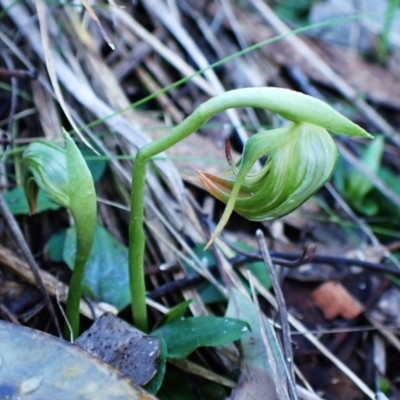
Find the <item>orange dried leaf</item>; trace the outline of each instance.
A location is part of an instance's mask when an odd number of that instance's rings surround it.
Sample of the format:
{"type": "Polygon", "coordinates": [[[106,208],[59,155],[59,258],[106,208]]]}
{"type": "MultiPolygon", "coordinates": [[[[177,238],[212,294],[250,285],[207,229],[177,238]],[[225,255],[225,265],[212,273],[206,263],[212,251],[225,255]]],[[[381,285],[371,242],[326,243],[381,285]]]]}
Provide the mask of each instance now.
{"type": "Polygon", "coordinates": [[[316,304],[322,311],[326,319],[330,320],[340,316],[348,320],[354,319],[364,311],[364,308],[360,302],[351,295],[343,285],[337,282],[328,281],[324,283],[315,290],[313,291],[312,296],[316,304]]]}

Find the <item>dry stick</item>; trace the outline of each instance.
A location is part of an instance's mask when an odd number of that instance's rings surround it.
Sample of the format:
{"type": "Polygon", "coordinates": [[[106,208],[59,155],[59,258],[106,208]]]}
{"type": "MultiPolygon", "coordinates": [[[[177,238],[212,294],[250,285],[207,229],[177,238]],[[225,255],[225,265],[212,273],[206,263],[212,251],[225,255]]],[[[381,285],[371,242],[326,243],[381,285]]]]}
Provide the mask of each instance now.
{"type": "Polygon", "coordinates": [[[35,279],[36,284],[38,287],[45,300],[46,305],[49,311],[55,327],[59,336],[62,337],[60,327],[55,312],[54,308],[49,295],[46,289],[40,276],[39,269],[38,265],[33,257],[25,240],[20,229],[13,216],[9,210],[2,196],[0,194],[0,209],[4,219],[10,230],[11,234],[14,240],[18,245],[30,268],[35,279]]]}
{"type": "Polygon", "coordinates": [[[238,385],[233,381],[221,376],[212,371],[190,361],[186,359],[181,360],[175,359],[168,359],[168,363],[169,363],[186,372],[189,372],[194,375],[199,376],[210,381],[215,382],[226,387],[230,388],[234,388],[238,385]]]}
{"type": "Polygon", "coordinates": [[[5,78],[10,78],[27,79],[31,80],[37,78],[37,71],[23,70],[8,68],[8,69],[0,67],[0,77],[5,78]]]}
{"type": "MultiPolygon", "coordinates": [[[[349,267],[353,265],[366,269],[375,273],[385,273],[400,277],[400,270],[397,266],[393,267],[380,263],[373,263],[361,260],[330,256],[318,255],[312,255],[309,260],[306,258],[302,260],[303,254],[282,253],[273,251],[272,255],[273,263],[292,269],[297,268],[305,263],[337,265],[341,265],[349,267]]],[[[166,283],[147,293],[148,298],[157,299],[167,295],[171,293],[199,283],[204,279],[204,273],[201,275],[196,272],[187,274],[184,278],[166,283]]],[[[231,243],[227,243],[233,250],[239,254],[227,260],[236,268],[247,262],[254,260],[263,260],[258,252],[247,252],[238,248],[231,243]]],[[[215,263],[208,266],[210,273],[215,273],[217,269],[215,263]]]]}
{"type": "Polygon", "coordinates": [[[360,227],[363,232],[368,238],[374,247],[378,249],[382,247],[379,242],[379,241],[365,222],[365,221],[356,216],[356,215],[349,206],[343,199],[334,187],[329,181],[325,186],[325,187],[333,198],[339,205],[342,209],[353,221],[355,223],[360,227]]]}
{"type": "MultiPolygon", "coordinates": [[[[391,260],[400,270],[400,265],[396,259],[392,256],[390,251],[384,246],[380,243],[378,239],[365,222],[364,220],[356,216],[356,215],[349,206],[343,199],[337,191],[329,181],[325,186],[331,195],[343,210],[361,229],[371,242],[374,248],[383,252],[384,256],[391,260]]],[[[350,159],[347,160],[350,161],[350,159]]]]}
{"type": "Polygon", "coordinates": [[[279,282],[279,280],[271,259],[265,240],[264,236],[261,230],[257,230],[256,234],[263,260],[267,268],[273,287],[278,305],[278,316],[282,330],[282,339],[285,361],[289,375],[288,380],[289,394],[291,399],[297,399],[297,396],[294,384],[295,382],[295,378],[293,364],[293,356],[290,335],[290,328],[288,322],[288,316],[284,298],[279,282]]]}

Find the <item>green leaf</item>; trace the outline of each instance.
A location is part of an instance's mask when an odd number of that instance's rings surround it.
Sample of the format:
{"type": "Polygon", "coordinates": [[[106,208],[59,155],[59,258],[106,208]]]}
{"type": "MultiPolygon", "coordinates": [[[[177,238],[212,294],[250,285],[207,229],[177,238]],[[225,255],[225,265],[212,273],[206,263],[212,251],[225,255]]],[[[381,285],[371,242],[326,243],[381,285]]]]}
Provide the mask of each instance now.
{"type": "Polygon", "coordinates": [[[56,262],[60,262],[64,261],[64,255],[63,255],[66,236],[66,230],[64,229],[53,234],[50,238],[45,247],[45,252],[48,260],[56,262]]]}
{"type": "MultiPolygon", "coordinates": [[[[8,191],[3,194],[3,197],[10,211],[14,215],[21,215],[19,214],[29,215],[30,213],[29,205],[25,195],[24,189],[21,185],[13,189],[8,191]]],[[[57,210],[61,207],[47,198],[43,191],[39,191],[37,199],[36,212],[38,213],[49,210],[57,210]]]]}
{"type": "Polygon", "coordinates": [[[168,358],[180,359],[184,359],[196,349],[203,346],[218,346],[226,344],[236,340],[241,337],[244,332],[248,331],[249,327],[246,322],[234,319],[212,316],[203,316],[201,317],[192,317],[165,325],[153,332],[153,335],[162,335],[166,341],[168,352],[168,358]]]}
{"type": "Polygon", "coordinates": [[[222,386],[212,382],[203,382],[198,380],[197,379],[193,385],[191,377],[187,373],[169,365],[165,375],[165,378],[161,388],[157,395],[160,400],[191,400],[196,399],[219,400],[224,400],[227,396],[227,392],[222,386]]]}
{"type": "MultiPolygon", "coordinates": [[[[211,304],[226,301],[226,297],[213,285],[208,282],[204,282],[199,285],[197,289],[201,297],[202,301],[206,304],[211,304]]],[[[211,250],[204,250],[205,243],[196,245],[193,249],[194,254],[195,253],[205,266],[209,267],[215,264],[215,258],[211,250]]],[[[194,272],[194,270],[191,266],[184,262],[185,269],[189,272],[194,272]]]]}
{"type": "Polygon", "coordinates": [[[159,326],[166,324],[171,323],[182,318],[188,309],[189,305],[194,301],[190,299],[180,303],[172,308],[164,315],[159,323],[159,326]]]}
{"type": "MultiPolygon", "coordinates": [[[[265,289],[269,290],[272,286],[270,278],[266,267],[263,261],[255,261],[253,262],[249,262],[244,264],[245,268],[251,272],[253,276],[255,276],[262,285],[263,285],[265,289]]],[[[255,251],[252,247],[245,243],[236,240],[235,245],[238,247],[248,252],[255,251]]],[[[247,280],[243,279],[243,283],[247,288],[248,286],[247,280]]],[[[243,276],[239,275],[241,278],[243,276]]],[[[250,290],[249,293],[250,295],[250,290]]]]}
{"type": "MultiPolygon", "coordinates": [[[[197,288],[202,300],[206,304],[211,304],[223,302],[226,302],[226,297],[216,288],[208,282],[200,283],[197,288]]],[[[266,268],[263,262],[259,261],[251,262],[243,264],[259,281],[268,291],[271,287],[271,282],[266,268]]],[[[199,244],[193,248],[194,253],[201,259],[204,265],[209,266],[215,265],[215,259],[211,250],[204,250],[205,244],[199,244]]],[[[245,243],[239,242],[235,242],[235,245],[247,251],[252,251],[253,249],[245,243]]],[[[242,278],[241,274],[237,274],[247,289],[248,287],[246,280],[242,278]]],[[[188,272],[194,271],[188,264],[184,263],[185,267],[188,272]]],[[[222,282],[219,278],[218,280],[222,282]]],[[[249,294],[250,290],[248,290],[249,294]]]]}
{"type": "Polygon", "coordinates": [[[378,213],[379,209],[379,205],[377,201],[375,199],[371,198],[364,198],[350,204],[358,211],[369,217],[375,216],[378,213]]]}
{"type": "Polygon", "coordinates": [[[264,288],[268,290],[271,288],[272,284],[264,262],[260,261],[254,261],[256,262],[247,263],[245,264],[245,268],[251,272],[253,276],[255,276],[258,280],[264,287],[264,288]]]}
{"type": "Polygon", "coordinates": [[[96,154],[89,148],[85,146],[86,147],[81,147],[79,148],[84,158],[91,173],[94,182],[96,182],[101,178],[104,173],[107,166],[107,162],[103,159],[99,158],[96,158],[96,154]]]}
{"type": "Polygon", "coordinates": [[[192,384],[189,379],[188,374],[172,366],[169,366],[166,372],[165,377],[160,390],[156,396],[161,400],[187,400],[198,399],[198,392],[192,384]]]}
{"type": "MultiPolygon", "coordinates": [[[[363,199],[370,190],[374,187],[372,182],[367,177],[357,170],[353,170],[347,177],[345,188],[346,196],[353,202],[363,199]]],[[[370,171],[376,174],[379,172],[384,146],[384,140],[383,136],[377,136],[364,150],[361,156],[361,160],[370,171]]]]}
{"type": "MultiPolygon", "coordinates": [[[[127,248],[110,235],[105,228],[97,224],[94,239],[93,246],[86,265],[83,282],[93,295],[95,301],[105,302],[115,306],[119,311],[127,306],[130,302],[128,269],[127,266],[127,248]]],[[[74,227],[67,229],[67,235],[64,247],[64,260],[71,269],[73,269],[76,250],[76,232],[74,227]]]]}
{"type": "Polygon", "coordinates": [[[151,393],[156,394],[159,390],[164,380],[166,370],[167,354],[167,347],[165,341],[162,336],[158,335],[157,338],[160,343],[160,353],[158,359],[158,366],[156,374],[145,386],[146,390],[151,393]]]}
{"type": "MultiPolygon", "coordinates": [[[[213,285],[208,282],[204,282],[199,285],[197,289],[198,293],[199,293],[204,304],[212,304],[226,302],[226,296],[225,296],[213,285]]],[[[222,283],[222,279],[216,279],[221,283],[222,283]]]]}

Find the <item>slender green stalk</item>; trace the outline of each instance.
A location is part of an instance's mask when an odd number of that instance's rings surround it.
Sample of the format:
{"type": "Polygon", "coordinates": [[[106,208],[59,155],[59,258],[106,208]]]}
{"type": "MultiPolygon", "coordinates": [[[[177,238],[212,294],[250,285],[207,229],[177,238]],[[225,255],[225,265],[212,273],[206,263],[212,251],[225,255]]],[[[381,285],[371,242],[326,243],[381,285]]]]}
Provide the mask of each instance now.
{"type": "Polygon", "coordinates": [[[285,89],[273,88],[247,88],[226,92],[211,99],[201,105],[188,117],[164,136],[142,147],[136,155],[132,178],[132,182],[129,251],[129,262],[130,284],[132,303],[132,311],[134,323],[140,329],[147,331],[148,325],[145,301],[145,290],[143,266],[145,242],[143,227],[144,197],[145,187],[145,177],[147,162],[152,158],[176,144],[197,130],[213,116],[230,108],[245,107],[261,108],[277,113],[294,122],[311,124],[331,131],[348,135],[371,137],[368,133],[356,125],[324,103],[311,97],[285,89]]]}
{"type": "Polygon", "coordinates": [[[96,203],[94,195],[94,188],[89,187],[89,194],[87,190],[86,193],[90,196],[79,196],[76,200],[72,200],[71,211],[75,221],[76,239],[76,255],[74,264],[74,268],[69,285],[66,312],[68,322],[65,326],[64,331],[64,336],[75,340],[79,335],[80,305],[82,294],[82,284],[85,271],[85,267],[91,251],[96,229],[96,203]]]}
{"type": "Polygon", "coordinates": [[[145,238],[143,230],[144,199],[146,170],[147,160],[143,160],[141,153],[143,148],[136,154],[132,180],[131,205],[131,213],[129,231],[129,275],[133,320],[136,327],[144,332],[148,331],[147,313],[145,301],[144,267],[143,262],[144,258],[145,238]]]}
{"type": "Polygon", "coordinates": [[[72,337],[73,340],[79,336],[80,316],[80,302],[82,294],[82,285],[86,263],[89,257],[94,237],[95,227],[96,205],[92,203],[89,207],[79,207],[79,212],[73,212],[75,223],[77,243],[77,248],[73,271],[69,285],[66,307],[66,314],[68,322],[65,326],[64,331],[64,336],[68,338],[72,337]]]}

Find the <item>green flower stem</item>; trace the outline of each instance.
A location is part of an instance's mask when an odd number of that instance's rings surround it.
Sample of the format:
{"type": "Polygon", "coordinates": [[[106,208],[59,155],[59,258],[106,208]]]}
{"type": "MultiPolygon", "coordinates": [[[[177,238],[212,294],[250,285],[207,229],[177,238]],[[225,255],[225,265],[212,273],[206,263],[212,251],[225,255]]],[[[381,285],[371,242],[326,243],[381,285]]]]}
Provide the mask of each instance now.
{"type": "Polygon", "coordinates": [[[80,302],[82,294],[82,285],[86,263],[89,257],[94,238],[96,223],[96,203],[92,201],[88,201],[85,205],[80,206],[73,211],[71,209],[75,222],[77,246],[75,262],[73,271],[69,285],[66,308],[66,314],[69,326],[66,324],[64,331],[65,337],[75,339],[79,336],[80,316],[80,302]]]}
{"type": "Polygon", "coordinates": [[[164,136],[142,147],[136,155],[132,178],[132,183],[129,250],[129,262],[130,284],[132,303],[132,309],[134,324],[140,329],[147,332],[148,326],[145,299],[145,291],[143,266],[145,242],[143,227],[144,195],[145,189],[145,177],[147,162],[153,157],[168,149],[197,130],[213,116],[230,108],[246,107],[261,108],[274,112],[294,122],[313,124],[334,132],[355,136],[371,137],[365,130],[353,123],[326,104],[312,97],[286,89],[274,88],[246,88],[226,92],[207,101],[201,105],[188,117],[164,136]]]}
{"type": "Polygon", "coordinates": [[[144,259],[145,239],[143,228],[144,200],[146,168],[148,158],[144,161],[141,155],[143,149],[139,150],[135,158],[135,161],[132,180],[131,205],[131,210],[129,232],[129,276],[131,299],[131,304],[134,323],[136,327],[144,332],[148,332],[147,312],[146,308],[145,295],[144,267],[143,263],[144,259]]]}

